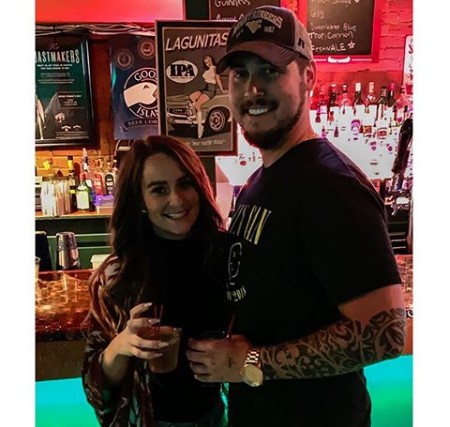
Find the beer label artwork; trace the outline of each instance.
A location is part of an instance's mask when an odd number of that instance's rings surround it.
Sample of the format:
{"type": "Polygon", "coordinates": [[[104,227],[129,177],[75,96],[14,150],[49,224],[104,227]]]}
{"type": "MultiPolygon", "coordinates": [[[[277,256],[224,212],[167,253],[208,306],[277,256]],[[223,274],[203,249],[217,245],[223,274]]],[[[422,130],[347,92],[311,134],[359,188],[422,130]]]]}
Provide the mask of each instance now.
{"type": "Polygon", "coordinates": [[[234,155],[236,151],[236,126],[231,116],[227,90],[228,83],[227,76],[216,74],[216,62],[224,55],[230,23],[226,22],[173,21],[156,21],[156,28],[158,52],[159,98],[159,110],[161,114],[160,127],[161,133],[173,136],[189,144],[198,154],[209,155],[234,155]]]}
{"type": "Polygon", "coordinates": [[[156,66],[156,52],[154,38],[149,36],[121,35],[111,39],[110,44],[112,79],[112,105],[114,120],[114,139],[144,139],[148,136],[158,134],[158,107],[157,103],[158,93],[158,82],[156,66]]]}
{"type": "Polygon", "coordinates": [[[43,36],[36,37],[35,68],[36,83],[35,104],[35,133],[36,143],[42,145],[59,145],[79,143],[89,143],[92,126],[92,115],[90,97],[89,71],[87,67],[87,45],[81,37],[67,36],[60,35],[55,37],[43,36]]]}

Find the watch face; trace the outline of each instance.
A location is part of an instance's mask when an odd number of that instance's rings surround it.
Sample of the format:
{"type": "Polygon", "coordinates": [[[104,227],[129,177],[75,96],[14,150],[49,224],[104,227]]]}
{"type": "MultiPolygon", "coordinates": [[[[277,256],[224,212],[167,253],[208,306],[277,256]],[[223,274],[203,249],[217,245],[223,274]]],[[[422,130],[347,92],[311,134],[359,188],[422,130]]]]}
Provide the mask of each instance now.
{"type": "Polygon", "coordinates": [[[253,387],[259,386],[262,385],[263,381],[263,374],[262,370],[255,365],[251,364],[246,364],[242,369],[241,374],[243,381],[247,384],[253,387]]]}

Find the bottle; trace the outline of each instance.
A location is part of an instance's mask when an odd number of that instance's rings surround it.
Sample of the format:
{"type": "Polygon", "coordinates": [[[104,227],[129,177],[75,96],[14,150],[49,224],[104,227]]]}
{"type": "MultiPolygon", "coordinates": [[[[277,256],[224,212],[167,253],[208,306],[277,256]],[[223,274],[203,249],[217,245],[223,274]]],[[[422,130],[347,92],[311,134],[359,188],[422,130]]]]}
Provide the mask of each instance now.
{"type": "Polygon", "coordinates": [[[69,155],[68,157],[67,155],[68,178],[69,189],[70,199],[70,208],[71,212],[75,212],[77,209],[76,194],[76,190],[79,184],[79,182],[75,172],[73,160],[73,156],[69,155]]]}
{"type": "Polygon", "coordinates": [[[82,148],[82,171],[80,174],[80,183],[84,181],[89,188],[90,189],[92,201],[95,205],[96,195],[94,187],[94,175],[91,171],[90,168],[90,164],[88,154],[86,148],[82,148]]]}
{"type": "Polygon", "coordinates": [[[323,83],[320,87],[318,100],[317,103],[317,110],[319,115],[320,121],[320,122],[323,126],[326,122],[328,117],[328,106],[326,98],[323,83]]]}
{"type": "Polygon", "coordinates": [[[342,85],[342,93],[339,102],[339,108],[340,114],[339,118],[341,139],[347,138],[349,140],[350,138],[348,133],[351,127],[351,122],[353,118],[353,102],[348,92],[348,86],[345,82],[342,85]]]}
{"type": "Polygon", "coordinates": [[[395,109],[395,120],[398,125],[401,125],[406,118],[408,118],[412,110],[412,104],[406,94],[406,90],[405,85],[402,85],[400,89],[400,94],[396,101],[394,105],[395,109]]]}
{"type": "Polygon", "coordinates": [[[336,83],[332,82],[330,86],[330,93],[328,103],[328,113],[332,112],[334,115],[335,119],[338,117],[339,107],[337,100],[337,92],[336,83]]]}
{"type": "Polygon", "coordinates": [[[348,86],[345,82],[342,85],[342,92],[340,102],[340,110],[341,114],[346,114],[347,110],[351,107],[353,107],[353,102],[348,92],[348,86]]]}
{"type": "Polygon", "coordinates": [[[103,163],[103,159],[101,158],[96,160],[96,166],[93,172],[93,182],[94,188],[96,195],[98,195],[102,196],[106,194],[105,181],[105,175],[103,163]]]}
{"type": "MultiPolygon", "coordinates": [[[[395,83],[390,83],[388,87],[387,96],[387,104],[385,108],[385,116],[389,125],[390,129],[392,130],[392,124],[396,108],[395,107],[395,83]]],[[[390,132],[392,135],[392,131],[390,132]]]]}
{"type": "Polygon", "coordinates": [[[110,162],[107,162],[107,170],[105,174],[105,187],[106,195],[112,195],[114,194],[114,190],[116,178],[116,171],[113,166],[112,168],[110,162]]]}
{"type": "Polygon", "coordinates": [[[83,179],[78,186],[76,190],[76,199],[77,209],[81,211],[94,211],[94,206],[91,187],[88,185],[87,181],[83,179]]]}
{"type": "Polygon", "coordinates": [[[339,116],[339,106],[337,100],[336,83],[331,83],[330,88],[330,92],[328,102],[328,114],[327,125],[326,130],[327,128],[327,133],[333,134],[334,132],[335,125],[338,120],[339,116]]]}
{"type": "Polygon", "coordinates": [[[395,96],[395,83],[390,83],[387,95],[387,106],[389,107],[393,107],[396,101],[395,96]]]}
{"type": "Polygon", "coordinates": [[[361,83],[356,81],[355,86],[355,91],[353,104],[355,115],[361,120],[363,116],[365,108],[365,106],[364,102],[362,98],[361,89],[361,83]]]}
{"type": "Polygon", "coordinates": [[[401,126],[398,138],[398,141],[396,153],[393,164],[392,169],[393,174],[391,187],[391,191],[396,192],[401,191],[403,187],[404,177],[407,167],[410,153],[413,134],[413,119],[410,117],[405,119],[401,126]]]}
{"type": "Polygon", "coordinates": [[[80,182],[83,178],[85,180],[89,171],[89,159],[88,154],[86,148],[83,148],[82,151],[82,172],[83,176],[80,176],[80,182]]]}
{"type": "Polygon", "coordinates": [[[387,100],[387,87],[382,85],[380,93],[380,96],[377,102],[377,120],[380,120],[385,118],[386,114],[386,110],[388,105],[387,100]]]}
{"type": "Polygon", "coordinates": [[[375,93],[375,89],[374,82],[369,82],[368,91],[368,92],[364,100],[364,101],[366,108],[366,112],[368,113],[371,120],[374,121],[376,117],[377,107],[377,101],[375,93]]]}

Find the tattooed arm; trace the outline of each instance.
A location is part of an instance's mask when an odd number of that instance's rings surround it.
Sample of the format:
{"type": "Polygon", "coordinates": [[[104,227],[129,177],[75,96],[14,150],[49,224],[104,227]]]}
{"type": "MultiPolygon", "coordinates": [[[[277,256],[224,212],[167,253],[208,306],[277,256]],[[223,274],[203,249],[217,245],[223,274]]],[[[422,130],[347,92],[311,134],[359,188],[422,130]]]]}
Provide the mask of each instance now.
{"type": "Polygon", "coordinates": [[[402,290],[400,285],[392,285],[371,292],[339,307],[344,319],[301,339],[268,347],[262,347],[261,352],[261,360],[266,379],[313,378],[333,376],[357,370],[376,362],[397,357],[402,354],[405,341],[405,330],[406,320],[402,290]]]}
{"type": "MultiPolygon", "coordinates": [[[[406,319],[401,285],[392,285],[371,292],[339,306],[343,319],[327,327],[300,339],[271,346],[261,347],[260,354],[265,380],[275,379],[314,378],[334,376],[354,371],[376,362],[400,356],[404,347],[406,319]]],[[[187,355],[197,379],[206,382],[224,381],[229,382],[241,382],[240,374],[247,352],[251,345],[245,337],[233,334],[228,340],[203,341],[191,340],[187,355]]]]}

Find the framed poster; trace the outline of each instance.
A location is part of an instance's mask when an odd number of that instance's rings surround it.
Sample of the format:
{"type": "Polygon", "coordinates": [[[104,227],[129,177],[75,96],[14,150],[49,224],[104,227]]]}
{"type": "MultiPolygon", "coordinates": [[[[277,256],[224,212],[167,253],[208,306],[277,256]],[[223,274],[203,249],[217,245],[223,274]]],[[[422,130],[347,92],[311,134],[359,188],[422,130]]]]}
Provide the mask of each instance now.
{"type": "Polygon", "coordinates": [[[80,36],[58,35],[36,37],[35,68],[35,103],[36,107],[35,128],[36,146],[52,147],[60,147],[72,145],[90,145],[94,144],[93,118],[87,42],[85,38],[80,36]]]}
{"type": "Polygon", "coordinates": [[[145,139],[150,135],[158,134],[157,82],[156,59],[156,50],[154,37],[128,34],[110,37],[109,41],[110,47],[112,92],[113,134],[115,140],[132,140],[145,139]]]}
{"type": "Polygon", "coordinates": [[[224,55],[229,30],[232,24],[228,21],[156,21],[157,60],[159,97],[160,132],[177,138],[188,144],[200,155],[236,155],[237,149],[236,124],[231,115],[227,90],[228,80],[226,76],[217,74],[215,64],[224,55]]]}

